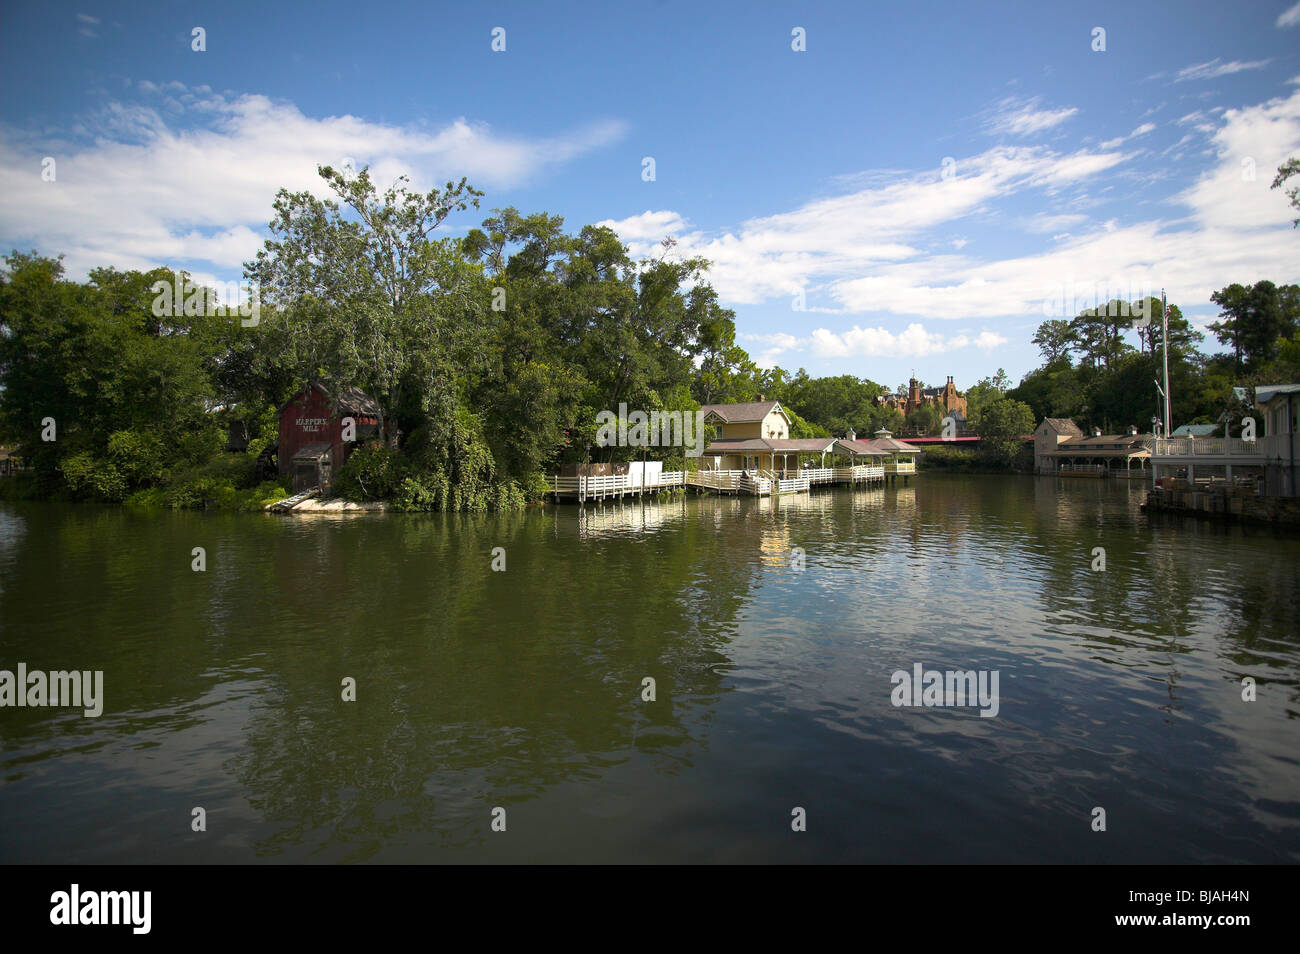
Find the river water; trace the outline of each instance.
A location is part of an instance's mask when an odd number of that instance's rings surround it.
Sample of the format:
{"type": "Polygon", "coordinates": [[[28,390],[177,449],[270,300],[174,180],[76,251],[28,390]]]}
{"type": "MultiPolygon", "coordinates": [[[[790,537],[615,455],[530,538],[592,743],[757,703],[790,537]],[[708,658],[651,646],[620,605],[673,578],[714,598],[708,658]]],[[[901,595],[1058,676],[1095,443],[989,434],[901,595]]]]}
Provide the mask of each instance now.
{"type": "Polygon", "coordinates": [[[856,862],[1300,862],[1300,536],[1141,513],[1142,483],[923,474],[897,489],[827,490],[773,500],[704,497],[661,503],[547,507],[516,515],[377,515],[297,518],[209,513],[149,514],[65,505],[0,505],[0,670],[103,670],[103,715],[90,719],[74,708],[0,708],[0,862],[490,862],[507,861],[856,862]],[[998,673],[998,708],[893,705],[893,672],[923,669],[998,673]],[[196,807],[205,809],[206,831],[191,830],[196,807]],[[194,547],[204,548],[206,570],[194,571],[194,547]],[[1254,679],[1256,699],[1243,700],[1244,678],[1254,679]],[[344,701],[344,679],[355,680],[355,701],[344,701]]]}

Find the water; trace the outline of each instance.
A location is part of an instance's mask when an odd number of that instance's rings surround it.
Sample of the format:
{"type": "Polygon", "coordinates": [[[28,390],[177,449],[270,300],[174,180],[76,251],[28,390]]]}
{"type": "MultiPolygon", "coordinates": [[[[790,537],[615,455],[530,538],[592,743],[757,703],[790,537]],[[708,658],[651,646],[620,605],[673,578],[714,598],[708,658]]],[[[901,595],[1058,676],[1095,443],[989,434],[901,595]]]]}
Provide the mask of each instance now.
{"type": "Polygon", "coordinates": [[[1300,852],[1300,539],[1273,531],[1140,515],[1141,483],[924,475],[897,489],[825,491],[775,500],[711,498],[498,516],[386,515],[298,518],[220,514],[141,515],[90,507],[0,504],[0,668],[104,670],[106,711],[96,720],[71,709],[0,708],[0,862],[851,861],[880,862],[1297,862],[1300,852]],[[1001,708],[993,719],[972,708],[894,708],[890,674],[919,662],[929,669],[998,670],[1001,708]],[[207,572],[191,571],[193,547],[206,548],[207,572]],[[343,677],[356,679],[357,702],[340,700],[343,677]],[[191,831],[193,807],[207,810],[207,832],[191,831]],[[1257,680],[1258,701],[1242,701],[1244,676],[1257,680]],[[643,677],[656,679],[656,702],[641,701],[643,677]],[[492,572],[493,547],[505,547],[506,572],[492,572]],[[493,807],[506,809],[506,832],[491,830],[493,807]],[[793,808],[806,810],[807,831],[791,831],[793,808]],[[1093,547],[1105,547],[1106,571],[1092,572],[1093,547]],[[1106,832],[1091,830],[1094,807],[1106,809],[1106,832]]]}

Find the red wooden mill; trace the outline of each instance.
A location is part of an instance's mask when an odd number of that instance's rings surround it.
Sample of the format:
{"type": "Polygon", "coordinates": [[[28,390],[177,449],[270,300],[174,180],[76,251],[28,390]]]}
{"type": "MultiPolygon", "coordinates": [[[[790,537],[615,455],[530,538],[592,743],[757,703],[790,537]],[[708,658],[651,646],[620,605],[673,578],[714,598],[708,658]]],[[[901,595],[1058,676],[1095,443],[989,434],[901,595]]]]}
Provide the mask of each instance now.
{"type": "Polygon", "coordinates": [[[326,493],[331,489],[333,472],[341,466],[359,442],[378,435],[381,412],[376,401],[357,388],[347,388],[334,400],[319,382],[310,382],[279,409],[279,442],[277,452],[279,473],[291,476],[293,493],[298,493],[316,488],[326,493]],[[352,440],[344,440],[345,418],[353,418],[356,430],[352,440]]]}

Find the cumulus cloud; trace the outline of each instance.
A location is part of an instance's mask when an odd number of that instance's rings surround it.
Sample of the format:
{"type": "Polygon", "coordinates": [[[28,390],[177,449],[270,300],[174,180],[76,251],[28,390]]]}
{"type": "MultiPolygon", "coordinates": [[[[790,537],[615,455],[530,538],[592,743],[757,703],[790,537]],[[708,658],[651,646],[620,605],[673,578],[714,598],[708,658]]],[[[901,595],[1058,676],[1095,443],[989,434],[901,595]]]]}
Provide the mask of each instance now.
{"type": "Polygon", "coordinates": [[[1278,17],[1276,23],[1276,27],[1281,28],[1293,27],[1300,24],[1300,2],[1282,12],[1278,17]]]}
{"type": "Polygon", "coordinates": [[[177,82],[156,84],[145,81],[136,88],[147,102],[112,101],[72,128],[70,140],[54,144],[32,131],[0,128],[0,233],[8,246],[37,245],[50,253],[63,252],[71,275],[99,265],[142,269],[187,258],[213,270],[236,270],[256,254],[279,187],[325,194],[317,164],[368,166],[381,187],[406,174],[416,188],[429,188],[466,175],[475,186],[498,189],[516,186],[587,153],[618,141],[626,130],[620,121],[595,122],[547,139],[512,136],[463,118],[434,129],[380,123],[349,115],[318,118],[306,116],[293,105],[258,95],[228,96],[177,82]],[[55,159],[56,180],[41,180],[43,157],[55,159]]]}
{"type": "Polygon", "coordinates": [[[878,357],[921,357],[973,347],[989,351],[1007,343],[1008,339],[994,332],[984,331],[974,338],[964,333],[949,337],[927,330],[922,323],[912,322],[899,332],[893,332],[884,327],[862,327],[856,324],[849,329],[837,332],[824,327],[816,328],[805,339],[786,334],[742,335],[742,340],[758,343],[761,350],[755,361],[762,367],[770,367],[786,351],[808,352],[820,358],[839,359],[854,359],[878,357]]]}
{"type": "Polygon", "coordinates": [[[921,247],[928,231],[974,215],[1006,196],[1033,190],[1046,194],[1080,182],[1125,160],[1121,153],[1057,153],[1038,147],[997,147],[957,162],[954,177],[946,179],[929,172],[917,173],[838,196],[816,200],[793,210],[747,220],[735,231],[711,235],[688,226],[676,213],[660,210],[625,219],[632,231],[622,236],[635,256],[652,255],[666,228],[674,229],[679,256],[701,256],[711,261],[710,280],[722,296],[732,304],[751,304],[810,291],[814,287],[926,257],[921,247]]]}
{"type": "MultiPolygon", "coordinates": [[[[930,324],[937,319],[995,321],[1067,317],[1112,297],[1131,299],[1169,287],[1181,302],[1207,302],[1213,290],[1248,275],[1269,275],[1282,282],[1300,278],[1286,197],[1269,188],[1274,169],[1290,155],[1300,152],[1300,90],[1251,107],[1185,116],[1186,122],[1210,123],[1212,153],[1203,172],[1161,206],[1163,215],[1096,218],[1085,211],[1094,200],[1085,190],[1098,174],[1120,166],[1131,157],[1121,152],[1082,151],[1065,155],[1042,147],[1000,147],[957,161],[955,179],[920,172],[741,223],[740,228],[710,235],[665,209],[635,218],[675,229],[678,255],[702,255],[715,263],[709,278],[730,305],[786,300],[804,289],[812,313],[874,316],[846,328],[822,327],[797,337],[763,340],[765,362],[784,351],[803,350],[822,356],[916,356],[965,347],[997,347],[1003,338],[994,328],[977,337],[941,335],[930,324]],[[1029,234],[1052,235],[1052,247],[993,259],[970,254],[950,238],[959,219],[963,226],[1011,223],[1029,234]],[[1045,210],[1035,215],[1004,216],[1001,204],[1016,197],[1045,210]],[[890,327],[873,318],[893,315],[908,324],[890,327]],[[1254,178],[1245,174],[1244,159],[1253,159],[1254,178]]],[[[652,253],[652,242],[630,242],[634,252],[652,253]]]]}

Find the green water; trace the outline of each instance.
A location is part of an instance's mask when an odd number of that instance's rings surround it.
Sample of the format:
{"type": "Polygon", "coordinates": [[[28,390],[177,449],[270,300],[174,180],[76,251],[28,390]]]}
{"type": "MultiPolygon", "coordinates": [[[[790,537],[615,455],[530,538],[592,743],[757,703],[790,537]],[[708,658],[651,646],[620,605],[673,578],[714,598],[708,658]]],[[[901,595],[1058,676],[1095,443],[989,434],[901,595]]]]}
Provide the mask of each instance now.
{"type": "Polygon", "coordinates": [[[139,515],[111,508],[0,504],[0,668],[103,670],[105,702],[99,719],[73,709],[0,708],[0,860],[8,862],[322,862],[671,861],[1167,862],[1300,861],[1300,539],[1270,530],[1140,515],[1141,483],[924,475],[897,489],[824,491],[774,500],[708,498],[587,508],[564,505],[512,515],[378,515],[298,518],[200,513],[139,515]],[[1000,711],[893,706],[891,674],[914,667],[999,672],[1000,711]],[[207,831],[191,831],[193,807],[206,809],[207,831]],[[206,572],[191,570],[193,547],[206,549],[206,572]],[[1245,676],[1257,680],[1257,701],[1241,700],[1245,676]],[[1106,809],[1107,831],[1091,830],[1093,808],[1106,809]],[[356,680],[356,702],[341,700],[343,678],[356,680]],[[1093,547],[1105,548],[1106,570],[1092,571],[1093,547]],[[791,830],[794,808],[806,810],[806,831],[791,830]],[[505,809],[506,831],[491,829],[495,807],[505,809]],[[655,679],[656,701],[642,700],[644,678],[655,679]],[[492,571],[495,547],[504,548],[505,572],[492,571]]]}

